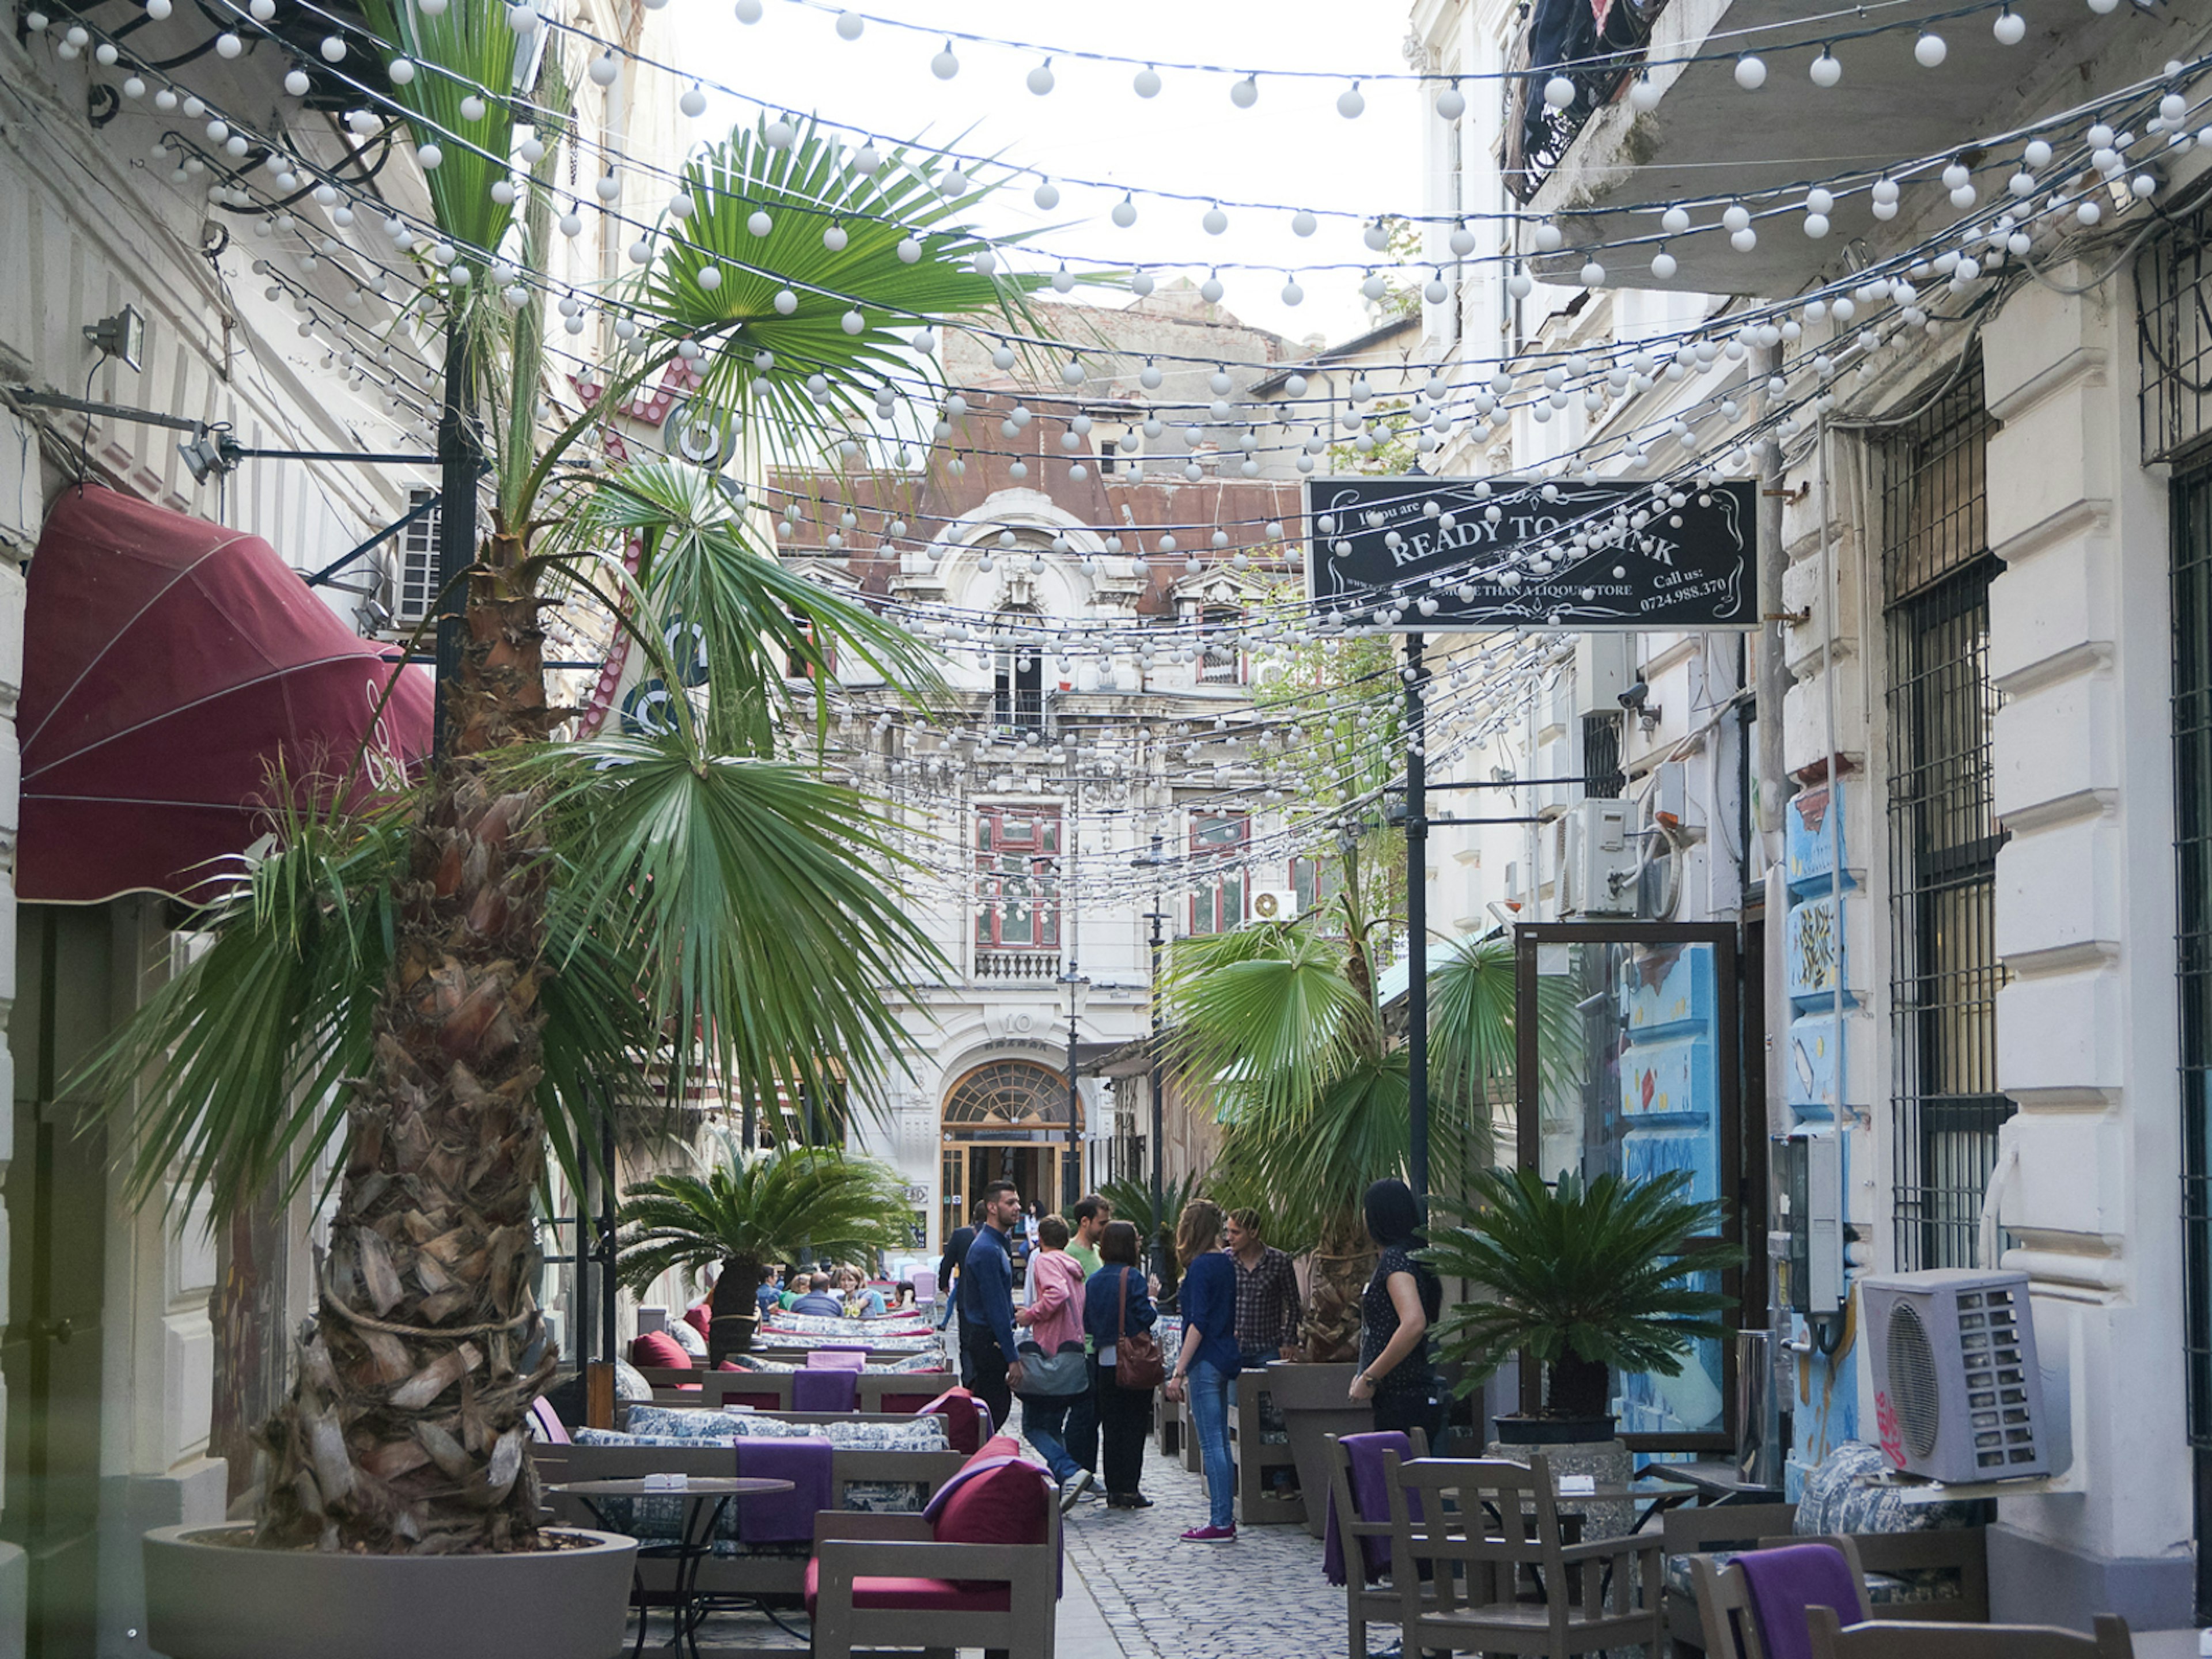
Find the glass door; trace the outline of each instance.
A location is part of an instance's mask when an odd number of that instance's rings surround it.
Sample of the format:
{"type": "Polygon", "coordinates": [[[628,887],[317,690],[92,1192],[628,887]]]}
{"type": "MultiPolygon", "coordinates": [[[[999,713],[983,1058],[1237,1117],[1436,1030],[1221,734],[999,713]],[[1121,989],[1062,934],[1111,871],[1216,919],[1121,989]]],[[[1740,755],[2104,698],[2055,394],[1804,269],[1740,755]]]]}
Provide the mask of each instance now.
{"type": "MultiPolygon", "coordinates": [[[[1743,1075],[1736,931],[1732,925],[1620,923],[1523,925],[1516,928],[1516,1162],[1553,1182],[1565,1170],[1587,1181],[1608,1174],[1632,1181],[1684,1171],[1693,1199],[1726,1206],[1722,1237],[1745,1247],[1753,1267],[1725,1274],[1719,1287],[1735,1299],[1725,1319],[1729,1327],[1764,1322],[1763,1228],[1742,1200],[1763,1193],[1764,1141],[1755,1123],[1747,1133],[1740,1106],[1743,1075]],[[1540,1054],[1538,1036],[1565,1020],[1573,1036],[1562,1054],[1540,1054]]],[[[1609,1404],[1631,1448],[1644,1451],[1734,1450],[1733,1342],[1699,1341],[1678,1376],[1615,1373],[1609,1404]]],[[[1541,1367],[1522,1366],[1522,1410],[1540,1405],[1541,1367]]]]}

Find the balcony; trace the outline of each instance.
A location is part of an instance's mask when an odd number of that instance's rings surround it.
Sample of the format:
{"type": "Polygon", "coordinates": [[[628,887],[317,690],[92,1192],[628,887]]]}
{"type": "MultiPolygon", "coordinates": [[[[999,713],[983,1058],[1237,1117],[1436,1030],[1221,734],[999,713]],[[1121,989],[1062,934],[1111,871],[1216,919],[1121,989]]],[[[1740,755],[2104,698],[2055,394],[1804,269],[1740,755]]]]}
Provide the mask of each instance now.
{"type": "MultiPolygon", "coordinates": [[[[1520,193],[1532,217],[1558,216],[1566,245],[1531,262],[1537,275],[1573,284],[1591,246],[1629,240],[1601,255],[1608,285],[1721,294],[1789,295],[1840,263],[1844,248],[1862,240],[1876,258],[1900,245],[1928,220],[1952,216],[1946,193],[1931,174],[1905,184],[1901,212],[1887,223],[1874,218],[1867,192],[1839,193],[1825,239],[1808,237],[1797,206],[1807,182],[1855,174],[1869,179],[1902,159],[1956,154],[1972,166],[1985,159],[1971,147],[1985,137],[2156,72],[2181,47],[2173,17],[2128,4],[2101,18],[2084,5],[2021,4],[2027,37],[2009,46],[1995,38],[1992,12],[1955,15],[1948,0],[1914,0],[1869,15],[1896,27],[1848,39],[1862,23],[1802,24],[1802,0],[1674,0],[1651,15],[1649,40],[1626,58],[1582,58],[1576,101],[1542,128],[1521,165],[1520,193]],[[1666,241],[1676,267],[1665,280],[1650,272],[1663,208],[1678,201],[1691,203],[1691,229],[1666,241]],[[1719,220],[1730,198],[1753,210],[1792,209],[1755,222],[1757,246],[1738,252],[1719,220]],[[1736,56],[1749,42],[1766,69],[1765,85],[1747,92],[1736,81],[1736,56]],[[1923,19],[1947,48],[1937,68],[1923,67],[1914,52],[1923,19]],[[1808,71],[1826,46],[1842,70],[1836,85],[1819,87],[1808,71]],[[1647,76],[1656,105],[1638,112],[1629,95],[1638,76],[1647,76]]],[[[1556,8],[1591,12],[1590,0],[1538,0],[1523,49],[1532,60],[1524,93],[1509,94],[1509,146],[1519,132],[1518,99],[1542,99],[1546,21],[1556,8]]],[[[1981,174],[1984,200],[2003,188],[2005,171],[1981,174]]],[[[2016,150],[1985,160],[2008,172],[2016,150]]]]}
{"type": "Polygon", "coordinates": [[[1046,987],[1056,986],[1061,971],[1061,959],[1057,949],[1029,950],[979,949],[975,951],[973,978],[976,982],[987,984],[1046,987]]]}

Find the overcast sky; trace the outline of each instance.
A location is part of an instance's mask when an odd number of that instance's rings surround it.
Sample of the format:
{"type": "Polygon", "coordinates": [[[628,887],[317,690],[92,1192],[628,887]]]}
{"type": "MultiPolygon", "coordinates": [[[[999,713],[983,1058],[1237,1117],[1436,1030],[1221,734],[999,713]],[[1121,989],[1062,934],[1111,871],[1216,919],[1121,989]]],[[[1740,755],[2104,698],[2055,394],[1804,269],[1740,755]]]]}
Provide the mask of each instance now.
{"type": "MultiPolygon", "coordinates": [[[[758,24],[738,23],[729,0],[671,0],[678,40],[708,75],[745,96],[897,137],[915,137],[1071,177],[1246,201],[1372,213],[1419,209],[1422,185],[1417,89],[1409,82],[1367,84],[1364,114],[1346,120],[1335,106],[1358,72],[1404,73],[1405,10],[1392,0],[1366,5],[1322,0],[1122,0],[1080,5],[1018,0],[880,0],[854,8],[868,15],[1060,47],[1254,70],[1328,70],[1325,81],[1260,80],[1257,104],[1240,110],[1230,100],[1233,76],[1162,70],[1159,94],[1140,99],[1129,65],[1054,58],[1053,91],[1038,97],[1024,83],[1043,53],[956,41],[959,74],[940,82],[929,67],[944,40],[871,21],[852,42],[837,35],[834,10],[770,0],[758,24]]],[[[1229,210],[1229,228],[1218,237],[1202,229],[1206,204],[1136,198],[1137,222],[1123,229],[1107,216],[1120,195],[1063,184],[1061,202],[1048,214],[1034,208],[1027,180],[994,197],[982,213],[987,228],[1003,233],[1062,225],[1038,244],[1075,265],[1118,260],[1202,278],[1215,260],[1292,264],[1372,260],[1355,224],[1325,218],[1309,239],[1294,234],[1288,213],[1229,210]]],[[[1225,307],[1243,321],[1298,339],[1316,332],[1340,341],[1366,327],[1357,270],[1316,272],[1301,280],[1306,296],[1295,308],[1282,303],[1283,276],[1274,272],[1222,270],[1225,307]]],[[[755,111],[724,101],[697,125],[702,135],[755,111]]]]}

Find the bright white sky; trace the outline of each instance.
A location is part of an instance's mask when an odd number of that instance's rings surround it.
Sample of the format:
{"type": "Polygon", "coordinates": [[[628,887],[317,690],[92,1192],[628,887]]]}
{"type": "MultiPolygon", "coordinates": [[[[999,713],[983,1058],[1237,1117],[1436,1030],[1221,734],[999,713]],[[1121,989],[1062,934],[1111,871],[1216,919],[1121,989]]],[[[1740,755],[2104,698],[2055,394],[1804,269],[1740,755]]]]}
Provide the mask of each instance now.
{"type": "MultiPolygon", "coordinates": [[[[1421,102],[1412,82],[1367,83],[1365,112],[1355,121],[1340,116],[1335,100],[1358,73],[1405,73],[1406,9],[1395,0],[1114,0],[1104,5],[1009,0],[864,0],[855,9],[874,16],[1051,46],[1251,69],[1343,70],[1342,79],[1288,82],[1261,75],[1255,107],[1238,110],[1228,96],[1234,76],[1161,70],[1164,90],[1147,101],[1132,89],[1133,66],[1055,58],[1054,91],[1040,98],[1024,84],[1042,53],[955,42],[961,72],[943,82],[929,69],[944,40],[872,22],[851,43],[836,34],[834,12],[783,0],[765,0],[766,16],[750,27],[737,22],[729,0],[671,0],[685,58],[717,82],[792,111],[1067,174],[1139,186],[1358,212],[1418,211],[1422,198],[1421,102]]],[[[1069,261],[1140,263],[1164,277],[1178,267],[1200,281],[1214,259],[1283,264],[1372,261],[1355,224],[1326,218],[1310,239],[1293,234],[1288,212],[1231,211],[1228,231],[1216,238],[1200,228],[1206,204],[1138,198],[1136,224],[1122,229],[1107,217],[1119,195],[1066,185],[1051,214],[1032,206],[1030,179],[992,197],[981,216],[987,228],[1004,234],[1054,222],[1066,228],[1037,244],[1069,261]]],[[[1297,307],[1283,305],[1279,273],[1223,270],[1224,306],[1242,320],[1298,339],[1316,332],[1341,341],[1366,327],[1357,270],[1314,272],[1297,307]]],[[[698,125],[701,134],[756,112],[717,98],[698,125]]]]}

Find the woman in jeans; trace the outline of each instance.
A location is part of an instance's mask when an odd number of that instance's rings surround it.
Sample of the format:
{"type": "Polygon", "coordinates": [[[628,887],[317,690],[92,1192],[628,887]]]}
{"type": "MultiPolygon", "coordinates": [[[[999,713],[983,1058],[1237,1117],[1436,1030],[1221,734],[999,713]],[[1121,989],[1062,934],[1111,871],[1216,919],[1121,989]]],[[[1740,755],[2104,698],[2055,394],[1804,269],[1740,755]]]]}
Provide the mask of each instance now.
{"type": "Polygon", "coordinates": [[[1210,1200],[1195,1200],[1184,1209],[1175,1243],[1184,1271],[1178,1294],[1185,1328],[1176,1370],[1168,1382],[1168,1398],[1179,1401],[1187,1392],[1209,1497],[1210,1524],[1182,1533],[1183,1541],[1208,1543],[1234,1541],[1234,1473],[1228,1442],[1227,1405],[1230,1387],[1242,1367],[1235,1332],[1236,1276],[1233,1261],[1219,1249],[1222,1213],[1210,1200]]]}
{"type": "MultiPolygon", "coordinates": [[[[1070,1234],[1065,1220],[1056,1214],[1042,1216],[1035,1224],[1039,1249],[1030,1266],[1031,1300],[1015,1313],[1014,1322],[1049,1358],[1066,1345],[1081,1343],[1086,1308],[1084,1276],[1080,1265],[1066,1250],[1070,1234]]],[[[1066,1444],[1065,1423],[1075,1395],[1022,1394],[1024,1433],[1046,1462],[1060,1486],[1061,1512],[1069,1512],[1092,1483],[1093,1475],[1076,1461],[1066,1444]]],[[[1083,1368],[1085,1386],[1089,1384],[1087,1363],[1083,1368]]]]}
{"type": "Polygon", "coordinates": [[[1364,1196],[1364,1219],[1369,1235],[1382,1253],[1361,1301],[1360,1364],[1348,1394],[1352,1402],[1371,1402],[1375,1429],[1382,1431],[1425,1430],[1432,1446],[1439,1443],[1443,1423],[1436,1376],[1430,1361],[1426,1333],[1441,1311],[1441,1283],[1428,1266],[1415,1260],[1411,1253],[1421,1247],[1419,1207],[1409,1188],[1401,1180],[1388,1179],[1373,1182],[1364,1196]]]}
{"type": "Polygon", "coordinates": [[[1091,1371],[1101,1439],[1102,1468],[1109,1509],[1143,1509],[1152,1503],[1139,1492],[1145,1441],[1150,1425],[1151,1392],[1120,1386],[1116,1372],[1116,1339],[1125,1332],[1133,1335],[1152,1330],[1158,1316],[1139,1266],[1138,1231],[1131,1223],[1116,1221],[1107,1224],[1097,1245],[1103,1265],[1087,1281],[1085,1292],[1085,1325],[1094,1350],[1091,1371]]]}

